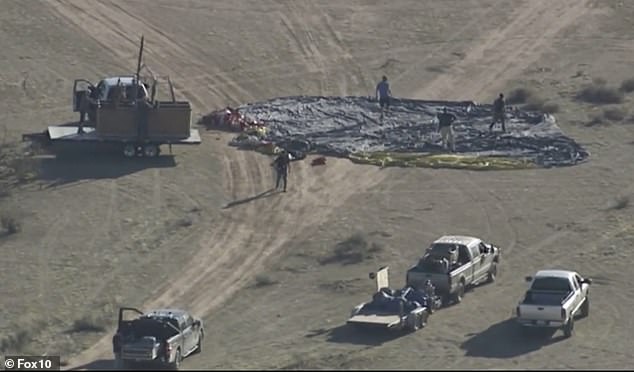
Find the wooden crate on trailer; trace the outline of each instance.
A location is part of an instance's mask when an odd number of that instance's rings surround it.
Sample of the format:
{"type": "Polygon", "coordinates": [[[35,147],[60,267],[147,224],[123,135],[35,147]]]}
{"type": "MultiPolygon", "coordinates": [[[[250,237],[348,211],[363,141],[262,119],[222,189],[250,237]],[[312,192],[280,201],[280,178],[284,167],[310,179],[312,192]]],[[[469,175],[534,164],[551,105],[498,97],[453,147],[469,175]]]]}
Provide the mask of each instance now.
{"type": "Polygon", "coordinates": [[[135,107],[129,104],[121,104],[116,108],[110,103],[105,103],[98,108],[96,112],[96,131],[97,135],[105,137],[116,137],[127,138],[137,136],[138,131],[137,116],[137,111],[135,107]]]}
{"type": "Polygon", "coordinates": [[[185,101],[177,102],[165,101],[161,101],[153,108],[149,110],[148,123],[148,137],[153,138],[186,138],[190,136],[191,120],[192,111],[190,103],[185,101]]]}

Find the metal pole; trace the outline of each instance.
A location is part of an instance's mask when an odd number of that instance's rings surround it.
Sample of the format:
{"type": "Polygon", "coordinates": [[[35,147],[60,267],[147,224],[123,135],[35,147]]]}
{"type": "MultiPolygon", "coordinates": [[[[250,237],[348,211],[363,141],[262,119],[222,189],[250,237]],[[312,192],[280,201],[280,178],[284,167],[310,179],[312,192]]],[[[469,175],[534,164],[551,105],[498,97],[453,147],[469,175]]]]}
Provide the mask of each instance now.
{"type": "Polygon", "coordinates": [[[140,81],[140,72],[141,68],[143,51],[144,47],[144,37],[142,34],[141,40],[137,66],[136,73],[136,83],[134,89],[134,100],[135,104],[137,104],[138,98],[138,92],[140,81]]]}

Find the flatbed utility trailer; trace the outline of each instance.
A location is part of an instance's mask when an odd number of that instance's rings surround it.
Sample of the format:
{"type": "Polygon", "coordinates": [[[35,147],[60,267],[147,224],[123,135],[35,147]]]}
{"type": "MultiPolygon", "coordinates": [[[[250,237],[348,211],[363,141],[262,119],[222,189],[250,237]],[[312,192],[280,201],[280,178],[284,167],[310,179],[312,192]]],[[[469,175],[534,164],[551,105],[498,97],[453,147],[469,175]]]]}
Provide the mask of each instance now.
{"type": "Polygon", "coordinates": [[[170,151],[172,145],[197,145],[201,143],[200,135],[198,129],[190,129],[190,136],[186,138],[147,138],[142,140],[137,137],[106,136],[97,134],[95,128],[89,127],[83,127],[83,134],[78,134],[79,126],[77,122],[77,125],[69,125],[49,126],[44,132],[24,134],[21,140],[26,141],[36,142],[42,145],[47,146],[56,143],[73,143],[77,144],[82,143],[87,144],[91,143],[112,144],[119,147],[125,157],[131,157],[139,156],[150,157],[155,157],[160,155],[160,145],[169,145],[170,151]]]}
{"type": "Polygon", "coordinates": [[[171,79],[167,78],[171,95],[171,101],[160,101],[155,98],[158,79],[147,66],[142,64],[144,37],[141,41],[136,72],[135,76],[120,76],[104,78],[96,86],[84,79],[76,79],[73,89],[73,111],[81,113],[80,122],[56,126],[50,126],[43,132],[23,135],[23,141],[38,142],[46,147],[52,143],[91,144],[114,144],[125,157],[157,157],[160,153],[160,145],[169,144],[171,154],[171,145],[196,145],[201,143],[200,133],[191,127],[192,108],[189,102],[176,100],[171,79]],[[146,68],[150,74],[150,81],[141,81],[141,68],[146,68]],[[87,115],[89,121],[83,121],[87,115]]]}

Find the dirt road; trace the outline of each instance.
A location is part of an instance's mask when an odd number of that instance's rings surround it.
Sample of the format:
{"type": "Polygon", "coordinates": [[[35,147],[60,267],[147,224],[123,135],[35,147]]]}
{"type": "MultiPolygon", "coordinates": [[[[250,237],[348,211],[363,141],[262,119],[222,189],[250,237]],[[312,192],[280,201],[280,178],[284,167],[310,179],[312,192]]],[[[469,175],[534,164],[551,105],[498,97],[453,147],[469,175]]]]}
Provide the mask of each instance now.
{"type": "MultiPolygon", "coordinates": [[[[182,218],[183,209],[200,210],[186,215],[195,220],[192,229],[166,232],[159,221],[144,230],[141,252],[157,251],[139,257],[138,266],[146,273],[140,285],[112,288],[125,273],[126,283],[133,279],[135,250],[104,256],[118,269],[105,274],[85,303],[105,298],[137,298],[139,307],[183,306],[204,317],[209,330],[204,353],[185,362],[186,368],[381,368],[393,368],[391,361],[399,359],[398,368],[533,367],[623,366],[628,352],[621,346],[605,346],[614,337],[625,337],[633,325],[619,320],[632,302],[622,294],[626,279],[619,271],[628,256],[618,250],[609,256],[596,247],[623,245],[632,231],[629,210],[605,210],[614,193],[630,196],[628,144],[619,140],[631,132],[616,126],[596,137],[561,120],[562,126],[591,143],[592,164],[568,169],[494,173],[478,173],[436,170],[380,169],[329,158],[326,167],[312,167],[305,161],[293,165],[288,194],[271,192],[272,178],[268,157],[227,147],[228,134],[204,133],[201,148],[178,153],[178,167],[130,172],[89,185],[73,184],[77,194],[91,201],[91,210],[106,210],[104,216],[87,212],[90,232],[86,252],[100,251],[109,240],[122,249],[143,225],[131,229],[129,221],[167,211],[166,221],[182,218]],[[369,295],[367,271],[388,262],[396,279],[415,260],[428,240],[450,231],[484,236],[504,247],[500,282],[470,292],[462,305],[437,312],[424,332],[392,340],[361,340],[341,327],[350,307],[369,295]],[[517,279],[546,264],[566,265],[598,277],[598,291],[593,303],[604,308],[578,327],[580,336],[568,341],[539,344],[515,339],[507,319],[523,287],[517,279]],[[379,254],[352,265],[322,264],[333,246],[357,231],[383,247],[379,254]],[[605,354],[605,358],[575,358],[575,347],[605,354]],[[253,285],[256,275],[270,276],[275,284],[262,287],[253,285]],[[94,191],[106,196],[91,200],[94,191]]],[[[43,14],[70,27],[110,61],[91,71],[99,76],[133,61],[140,33],[146,35],[146,63],[176,82],[177,94],[191,101],[198,115],[223,106],[279,96],[302,94],[370,95],[380,74],[388,74],[398,95],[420,98],[491,100],[514,80],[527,79],[561,103],[563,119],[583,121],[584,110],[563,101],[575,86],[569,70],[603,52],[574,46],[593,36],[608,10],[590,1],[525,1],[503,6],[497,1],[399,2],[386,6],[359,2],[320,4],[308,1],[247,3],[187,1],[177,5],[167,1],[141,2],[46,0],[43,14]],[[532,70],[545,65],[553,66],[551,75],[532,75],[532,70]]],[[[60,233],[75,226],[82,201],[75,201],[40,238],[44,253],[37,256],[41,263],[74,243],[60,233]]],[[[99,368],[110,366],[112,321],[103,332],[85,337],[93,346],[70,358],[68,367],[99,368]]],[[[61,274],[53,269],[39,273],[40,292],[47,292],[46,281],[61,274]]],[[[597,61],[597,70],[609,69],[622,56],[597,61]]],[[[57,189],[53,202],[64,205],[72,193],[57,189]]],[[[66,80],[74,78],[72,69],[49,69],[66,80]]],[[[75,296],[68,294],[60,308],[70,308],[75,296]]],[[[53,221],[53,212],[40,215],[42,221],[53,221]]],[[[112,300],[104,313],[112,314],[112,300]]]]}

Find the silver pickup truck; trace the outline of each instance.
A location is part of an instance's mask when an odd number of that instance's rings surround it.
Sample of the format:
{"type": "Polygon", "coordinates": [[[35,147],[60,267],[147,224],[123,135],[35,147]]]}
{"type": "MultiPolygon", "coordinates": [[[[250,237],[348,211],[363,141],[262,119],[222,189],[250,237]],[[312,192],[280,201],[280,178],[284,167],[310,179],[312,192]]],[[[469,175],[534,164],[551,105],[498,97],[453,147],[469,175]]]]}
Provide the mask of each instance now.
{"type": "Polygon", "coordinates": [[[588,295],[592,279],[581,277],[577,272],[561,270],[542,270],[533,275],[525,278],[531,284],[523,299],[516,308],[516,321],[525,328],[555,328],[562,329],[566,337],[570,337],[573,333],[575,316],[579,315],[585,317],[589,315],[589,308],[590,304],[588,295]]]}
{"type": "Polygon", "coordinates": [[[184,310],[174,309],[165,309],[155,310],[145,314],[139,310],[132,308],[121,308],[119,312],[118,327],[112,341],[116,367],[128,368],[132,362],[155,362],[175,369],[179,369],[182,359],[194,353],[201,352],[204,333],[202,319],[196,319],[184,310]],[[127,313],[133,313],[137,317],[130,320],[125,319],[127,313]]]}
{"type": "Polygon", "coordinates": [[[444,304],[461,302],[467,288],[485,282],[494,282],[497,274],[497,266],[500,260],[500,248],[484,242],[480,239],[475,237],[454,235],[448,235],[441,237],[432,243],[416,266],[412,267],[407,271],[406,284],[421,289],[429,279],[436,289],[436,293],[443,296],[444,304]]]}

